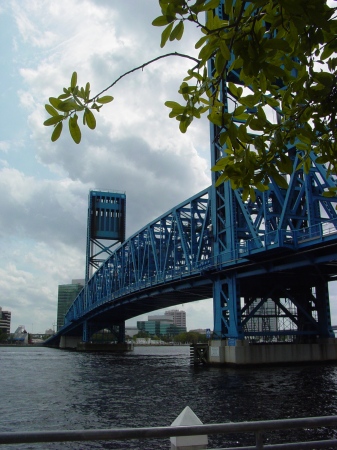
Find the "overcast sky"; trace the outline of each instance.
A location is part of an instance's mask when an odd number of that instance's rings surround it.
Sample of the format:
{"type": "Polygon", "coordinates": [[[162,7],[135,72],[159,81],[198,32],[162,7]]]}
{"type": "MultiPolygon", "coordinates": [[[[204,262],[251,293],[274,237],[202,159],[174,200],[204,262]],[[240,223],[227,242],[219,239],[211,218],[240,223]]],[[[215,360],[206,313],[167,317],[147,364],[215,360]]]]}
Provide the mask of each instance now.
{"type": "MultiPolygon", "coordinates": [[[[195,122],[184,136],[180,133],[176,121],[168,118],[169,111],[164,105],[165,100],[178,100],[177,91],[190,63],[177,57],[162,60],[123,79],[109,93],[116,99],[101,110],[96,131],[82,130],[82,144],[76,145],[65,132],[55,144],[50,141],[51,129],[42,125],[48,116],[43,106],[49,97],[61,94],[64,86],[69,86],[71,74],[76,69],[81,86],[90,81],[93,94],[98,93],[124,73],[161,54],[176,51],[192,54],[198,30],[192,28],[182,43],[175,42],[160,50],[160,36],[162,29],[151,26],[152,20],[160,14],[157,0],[28,0],[13,0],[0,3],[0,25],[2,32],[0,43],[1,114],[0,119],[0,240],[0,307],[12,312],[12,332],[21,324],[30,332],[42,332],[56,324],[58,285],[70,283],[72,279],[84,278],[87,207],[89,189],[126,191],[127,201],[127,237],[180,202],[210,185],[209,129],[206,120],[195,122]]],[[[205,300],[177,307],[187,311],[187,328],[213,328],[212,300],[205,300]]],[[[337,323],[336,307],[332,305],[333,323],[337,323]]],[[[137,318],[127,323],[135,326],[137,318]]]]}
{"type": "MultiPolygon", "coordinates": [[[[69,86],[71,74],[76,69],[80,85],[90,81],[93,94],[98,93],[124,73],[159,55],[173,51],[193,52],[193,42],[197,33],[193,28],[183,44],[188,50],[176,42],[160,50],[160,35],[162,30],[151,25],[152,20],[160,14],[157,0],[57,0],[15,0],[0,3],[0,23],[2,34],[0,45],[1,84],[0,153],[0,211],[0,306],[12,312],[12,332],[21,324],[29,331],[43,332],[56,322],[58,284],[69,284],[72,279],[84,278],[87,206],[89,189],[126,191],[127,201],[127,237],[180,202],[210,185],[209,154],[209,130],[206,121],[195,123],[186,135],[180,134],[176,121],[168,118],[169,109],[164,106],[164,101],[178,99],[177,90],[190,64],[179,57],[162,60],[123,79],[110,93],[116,99],[101,110],[96,131],[82,130],[82,143],[76,146],[65,132],[56,144],[50,142],[51,129],[42,125],[48,116],[43,106],[49,97],[61,94],[64,86],[69,86]]],[[[212,303],[205,301],[177,307],[187,311],[188,328],[212,327],[212,303]]],[[[135,325],[137,319],[128,322],[135,325]]]]}

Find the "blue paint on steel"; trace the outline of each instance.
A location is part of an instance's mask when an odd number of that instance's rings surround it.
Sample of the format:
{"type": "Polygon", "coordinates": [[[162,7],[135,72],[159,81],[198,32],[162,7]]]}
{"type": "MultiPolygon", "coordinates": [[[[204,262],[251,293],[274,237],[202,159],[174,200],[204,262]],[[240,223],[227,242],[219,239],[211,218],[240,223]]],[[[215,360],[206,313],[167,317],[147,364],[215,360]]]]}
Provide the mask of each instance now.
{"type": "Polygon", "coordinates": [[[112,254],[111,248],[120,242],[124,242],[125,236],[126,194],[122,193],[107,191],[102,191],[92,190],[89,192],[88,205],[87,231],[86,262],[86,272],[85,277],[86,283],[93,272],[89,269],[97,269],[103,261],[104,262],[107,257],[112,254]],[[108,239],[109,244],[105,244],[108,239]]]}

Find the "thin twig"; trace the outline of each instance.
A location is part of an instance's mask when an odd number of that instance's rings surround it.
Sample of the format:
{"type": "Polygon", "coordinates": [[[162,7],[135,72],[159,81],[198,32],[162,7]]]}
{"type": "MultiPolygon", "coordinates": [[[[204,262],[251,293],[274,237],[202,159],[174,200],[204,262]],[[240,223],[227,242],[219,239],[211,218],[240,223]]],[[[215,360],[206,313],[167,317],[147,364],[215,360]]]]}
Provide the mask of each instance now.
{"type": "Polygon", "coordinates": [[[183,54],[176,52],[172,52],[174,53],[170,53],[163,55],[159,56],[127,72],[126,72],[117,79],[110,85],[106,88],[100,92],[91,99],[87,103],[94,101],[102,94],[110,89],[116,84],[124,77],[138,70],[143,69],[147,66],[161,59],[171,56],[177,56],[189,59],[197,63],[197,67],[199,66],[200,62],[200,60],[189,55],[183,54]]]}

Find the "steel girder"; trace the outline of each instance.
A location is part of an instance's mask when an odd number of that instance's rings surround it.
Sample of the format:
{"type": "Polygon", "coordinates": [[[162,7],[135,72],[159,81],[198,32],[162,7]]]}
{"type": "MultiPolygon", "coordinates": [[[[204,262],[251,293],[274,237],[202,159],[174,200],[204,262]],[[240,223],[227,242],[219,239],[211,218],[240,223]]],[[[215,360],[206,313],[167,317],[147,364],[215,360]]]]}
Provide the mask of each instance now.
{"type": "MultiPolygon", "coordinates": [[[[212,173],[212,224],[214,232],[214,257],[219,269],[224,268],[232,263],[239,264],[242,257],[250,259],[260,254],[259,266],[263,265],[260,257],[271,251],[300,250],[304,245],[313,246],[312,241],[324,235],[326,229],[328,234],[337,232],[336,212],[337,198],[324,197],[328,187],[336,186],[336,180],[328,175],[325,167],[316,163],[316,156],[311,154],[311,168],[308,174],[296,169],[300,161],[296,147],[287,149],[293,161],[294,171],[292,177],[282,174],[289,181],[289,189],[282,189],[272,179],[268,191],[262,192],[255,190],[255,200],[243,201],[240,189],[233,192],[228,181],[216,187],[218,172],[212,173]]],[[[317,292],[327,292],[327,278],[323,278],[323,288],[320,282],[307,281],[307,287],[311,293],[306,292],[305,284],[298,290],[293,276],[290,283],[288,274],[281,279],[279,273],[272,284],[280,283],[289,289],[286,293],[269,289],[269,280],[260,277],[260,283],[249,283],[253,290],[248,297],[236,271],[216,277],[213,286],[214,314],[214,333],[219,338],[240,339],[250,334],[264,337],[272,335],[280,336],[279,325],[285,315],[289,323],[289,334],[311,334],[317,336],[331,336],[330,313],[326,295],[316,295],[317,292]],[[270,323],[270,318],[264,308],[266,302],[273,302],[275,311],[279,313],[279,318],[275,318],[275,328],[260,327],[260,323],[270,323]],[[310,310],[310,327],[302,327],[302,322],[310,310]],[[259,331],[250,331],[259,324],[259,331]],[[247,327],[249,321],[256,325],[247,327]],[[267,288],[262,284],[266,282],[267,288]]],[[[232,72],[225,75],[221,82],[220,89],[223,112],[232,111],[236,100],[230,93],[227,87],[227,81],[242,85],[239,73],[232,72]]],[[[215,165],[224,155],[226,147],[221,147],[218,138],[222,131],[219,126],[211,124],[210,134],[211,140],[211,165],[215,165]]],[[[221,19],[225,19],[222,0],[214,12],[221,19]]],[[[214,73],[214,59],[209,61],[209,72],[214,73]]],[[[296,271],[295,259],[291,271],[296,271]]],[[[298,284],[302,285],[302,280],[298,279],[298,284]]]]}

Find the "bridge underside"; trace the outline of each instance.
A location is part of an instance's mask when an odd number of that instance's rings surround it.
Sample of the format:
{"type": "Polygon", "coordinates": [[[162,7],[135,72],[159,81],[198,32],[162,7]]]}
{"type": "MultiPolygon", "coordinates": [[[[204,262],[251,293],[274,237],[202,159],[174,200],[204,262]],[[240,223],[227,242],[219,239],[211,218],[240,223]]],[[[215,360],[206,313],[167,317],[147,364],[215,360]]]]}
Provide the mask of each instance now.
{"type": "MultiPolygon", "coordinates": [[[[139,315],[157,310],[213,297],[216,283],[229,286],[234,277],[237,289],[233,295],[237,295],[240,321],[244,335],[252,343],[264,336],[263,342],[281,341],[290,336],[298,342],[310,342],[319,337],[333,337],[332,332],[327,334],[330,324],[325,322],[329,314],[329,305],[328,282],[334,280],[336,276],[337,258],[328,257],[326,248],[322,244],[308,248],[303,252],[286,249],[271,250],[251,256],[229,267],[207,267],[192,276],[135,290],[115,299],[105,302],[92,309],[79,320],[69,322],[62,330],[63,336],[75,336],[81,341],[85,335],[88,342],[94,333],[104,328],[111,329],[116,328],[116,340],[121,341],[119,326],[123,330],[125,321],[139,315]],[[317,317],[313,320],[312,309],[315,309],[317,317]]],[[[220,309],[223,315],[221,320],[226,319],[227,302],[234,299],[224,298],[220,309]]],[[[328,243],[330,255],[337,255],[337,243],[328,243]]],[[[227,326],[228,339],[238,339],[237,335],[230,336],[231,324],[225,322],[227,326]]],[[[55,336],[54,344],[59,343],[59,337],[55,336]]]]}

